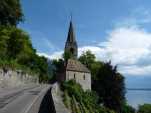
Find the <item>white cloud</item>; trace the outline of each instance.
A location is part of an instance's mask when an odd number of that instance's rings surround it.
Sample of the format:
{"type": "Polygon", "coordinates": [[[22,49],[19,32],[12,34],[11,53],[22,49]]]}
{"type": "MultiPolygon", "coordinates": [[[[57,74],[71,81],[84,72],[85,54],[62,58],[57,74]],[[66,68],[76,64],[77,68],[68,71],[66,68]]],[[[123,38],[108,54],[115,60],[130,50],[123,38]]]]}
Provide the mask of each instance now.
{"type": "MultiPolygon", "coordinates": [[[[114,65],[117,64],[119,65],[119,71],[124,74],[127,75],[149,75],[151,72],[151,33],[147,32],[144,30],[137,28],[129,28],[124,27],[120,28],[117,28],[112,31],[108,34],[107,41],[99,44],[101,46],[84,46],[79,48],[78,51],[79,55],[81,55],[84,51],[88,50],[92,51],[92,53],[96,55],[97,59],[100,60],[106,61],[111,60],[114,65]]],[[[60,51],[56,52],[52,53],[54,54],[48,55],[44,53],[37,53],[41,56],[44,56],[50,59],[57,59],[62,57],[63,51],[60,51]]]]}
{"type": "Polygon", "coordinates": [[[114,63],[119,64],[126,65],[135,64],[142,56],[150,54],[151,42],[151,33],[148,33],[141,29],[135,28],[126,28],[122,27],[124,28],[118,28],[114,30],[110,33],[107,41],[105,42],[104,47],[106,54],[111,55],[106,57],[110,57],[110,58],[114,63]]]}
{"type": "MultiPolygon", "coordinates": [[[[119,64],[119,71],[124,74],[127,75],[149,75],[149,74],[151,71],[151,64],[148,64],[149,61],[147,60],[151,60],[151,33],[145,31],[145,30],[137,28],[131,27],[133,28],[122,27],[121,28],[117,28],[112,31],[108,34],[107,41],[103,42],[99,44],[101,46],[84,46],[79,48],[78,50],[80,56],[84,51],[88,50],[92,51],[92,53],[96,55],[97,59],[105,61],[111,60],[113,64],[119,64]]],[[[51,55],[47,57],[49,58],[60,58],[63,52],[64,51],[59,51],[61,52],[55,52],[51,55]]]]}
{"type": "MultiPolygon", "coordinates": [[[[79,47],[78,51],[80,56],[84,51],[88,50],[92,51],[93,54],[95,54],[98,60],[106,61],[111,60],[114,65],[117,64],[119,65],[119,71],[125,75],[150,75],[151,71],[151,32],[148,32],[139,25],[141,25],[145,23],[151,23],[151,12],[148,11],[142,8],[135,10],[129,17],[125,18],[119,22],[113,30],[108,33],[106,37],[106,41],[102,42],[97,45],[92,46],[86,45],[88,46],[79,47]],[[139,13],[142,12],[144,13],[139,13]]],[[[47,57],[51,59],[57,58],[61,58],[63,51],[59,51],[54,53],[50,55],[40,53],[39,54],[47,57]]]]}
{"type": "Polygon", "coordinates": [[[130,66],[126,66],[120,67],[120,70],[122,73],[127,75],[128,74],[138,76],[143,76],[141,75],[146,76],[150,76],[151,70],[151,65],[145,66],[141,66],[134,65],[130,66]]]}
{"type": "Polygon", "coordinates": [[[58,59],[62,57],[63,51],[60,51],[56,52],[52,53],[54,54],[49,55],[45,53],[36,53],[40,56],[43,56],[49,59],[58,59]]]}
{"type": "Polygon", "coordinates": [[[82,46],[84,47],[80,47],[78,50],[79,55],[77,56],[79,56],[84,52],[88,50],[89,50],[94,54],[98,57],[96,58],[100,60],[100,58],[102,58],[104,51],[105,53],[104,49],[96,46],[82,46]],[[101,56],[100,57],[100,55],[101,55],[101,56]]]}
{"type": "Polygon", "coordinates": [[[39,56],[43,56],[49,59],[51,59],[51,56],[45,53],[37,53],[39,56]]]}
{"type": "Polygon", "coordinates": [[[151,33],[145,31],[145,30],[139,28],[131,27],[133,28],[121,27],[122,28],[117,28],[110,32],[108,38],[107,36],[107,41],[102,44],[102,43],[99,44],[104,46],[104,51],[107,59],[109,58],[112,60],[113,64],[119,64],[119,71],[124,74],[129,75],[149,75],[151,71],[151,64],[147,63],[150,62],[151,62],[151,33]]]}

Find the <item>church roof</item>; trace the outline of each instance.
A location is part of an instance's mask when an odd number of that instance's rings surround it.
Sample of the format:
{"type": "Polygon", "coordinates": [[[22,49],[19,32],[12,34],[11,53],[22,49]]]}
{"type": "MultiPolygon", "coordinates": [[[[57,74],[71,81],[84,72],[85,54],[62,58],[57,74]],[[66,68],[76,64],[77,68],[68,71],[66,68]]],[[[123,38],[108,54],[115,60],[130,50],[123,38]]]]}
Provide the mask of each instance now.
{"type": "Polygon", "coordinates": [[[67,41],[68,42],[76,42],[75,37],[75,35],[73,25],[71,20],[70,23],[68,34],[67,41]]]}
{"type": "Polygon", "coordinates": [[[72,59],[68,59],[67,66],[66,65],[66,70],[71,71],[76,71],[81,72],[90,73],[90,70],[80,62],[77,60],[72,59]]]}

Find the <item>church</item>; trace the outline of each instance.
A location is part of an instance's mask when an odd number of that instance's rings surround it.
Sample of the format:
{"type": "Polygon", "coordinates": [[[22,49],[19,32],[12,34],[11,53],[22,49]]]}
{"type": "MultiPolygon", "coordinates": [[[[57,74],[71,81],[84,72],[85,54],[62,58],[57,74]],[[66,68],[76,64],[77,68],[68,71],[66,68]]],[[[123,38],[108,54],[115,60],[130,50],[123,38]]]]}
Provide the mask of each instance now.
{"type": "Polygon", "coordinates": [[[77,58],[78,58],[78,47],[74,31],[74,29],[72,21],[70,21],[70,23],[67,39],[65,44],[64,53],[70,53],[71,57],[66,61],[65,62],[65,80],[67,81],[73,79],[78,83],[81,85],[84,90],[89,90],[87,89],[91,90],[91,73],[89,69],[84,65],[80,62],[79,62],[77,58]]]}

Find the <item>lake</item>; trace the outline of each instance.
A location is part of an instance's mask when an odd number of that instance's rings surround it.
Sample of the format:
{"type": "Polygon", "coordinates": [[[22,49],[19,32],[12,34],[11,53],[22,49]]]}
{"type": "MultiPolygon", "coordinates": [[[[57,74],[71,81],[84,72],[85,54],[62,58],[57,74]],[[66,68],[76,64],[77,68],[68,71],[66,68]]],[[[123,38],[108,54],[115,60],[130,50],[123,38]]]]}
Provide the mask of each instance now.
{"type": "Polygon", "coordinates": [[[150,103],[151,105],[151,90],[127,90],[126,97],[129,105],[131,105],[136,108],[138,107],[138,105],[146,103],[150,103]]]}
{"type": "MultiPolygon", "coordinates": [[[[129,104],[136,108],[137,108],[140,103],[141,105],[145,103],[150,103],[151,105],[151,90],[127,90],[126,96],[128,103],[129,104]]],[[[151,89],[151,78],[150,76],[146,77],[145,77],[129,76],[124,78],[127,78],[125,79],[126,81],[126,87],[129,88],[141,88],[145,89],[143,88],[151,89]]]]}

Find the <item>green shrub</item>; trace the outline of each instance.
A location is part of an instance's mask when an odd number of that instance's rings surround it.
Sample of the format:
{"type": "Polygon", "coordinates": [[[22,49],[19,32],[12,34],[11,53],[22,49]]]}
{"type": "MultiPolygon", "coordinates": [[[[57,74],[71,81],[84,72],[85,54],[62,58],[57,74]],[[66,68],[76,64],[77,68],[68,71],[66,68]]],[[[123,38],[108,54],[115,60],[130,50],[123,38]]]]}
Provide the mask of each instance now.
{"type": "Polygon", "coordinates": [[[124,104],[122,108],[122,113],[135,113],[135,109],[131,106],[126,104],[124,104]]]}
{"type": "Polygon", "coordinates": [[[22,30],[13,26],[0,26],[0,67],[2,68],[6,68],[17,69],[25,71],[26,73],[30,73],[35,74],[35,72],[38,77],[39,75],[39,80],[42,81],[46,81],[49,79],[48,74],[48,66],[47,59],[43,57],[41,57],[36,54],[36,50],[32,47],[32,44],[30,38],[28,34],[22,30]]]}
{"type": "Polygon", "coordinates": [[[70,109],[71,105],[71,101],[70,103],[71,100],[69,96],[68,95],[67,91],[65,89],[64,93],[64,97],[63,100],[66,107],[70,109]]]}
{"type": "Polygon", "coordinates": [[[74,95],[76,99],[76,100],[81,101],[82,100],[82,96],[83,92],[82,88],[79,83],[78,85],[74,80],[69,80],[71,81],[66,82],[65,81],[62,85],[63,90],[67,90],[70,97],[72,97],[72,95],[74,95]]]}
{"type": "Polygon", "coordinates": [[[98,99],[99,99],[96,93],[89,90],[85,91],[82,89],[81,85],[77,83],[73,80],[68,80],[70,81],[66,81],[62,83],[61,87],[64,92],[64,100],[63,98],[64,103],[66,106],[66,107],[71,109],[73,113],[114,113],[114,112],[108,109],[103,107],[98,104],[98,99]],[[70,104],[70,108],[69,106],[70,104]]]}
{"type": "Polygon", "coordinates": [[[145,105],[140,105],[138,109],[138,113],[151,113],[151,104],[143,104],[145,105]]]}

